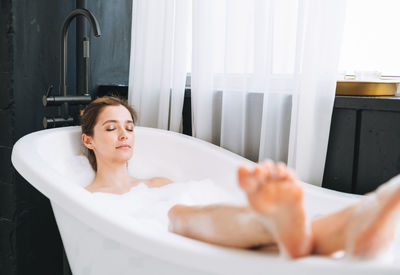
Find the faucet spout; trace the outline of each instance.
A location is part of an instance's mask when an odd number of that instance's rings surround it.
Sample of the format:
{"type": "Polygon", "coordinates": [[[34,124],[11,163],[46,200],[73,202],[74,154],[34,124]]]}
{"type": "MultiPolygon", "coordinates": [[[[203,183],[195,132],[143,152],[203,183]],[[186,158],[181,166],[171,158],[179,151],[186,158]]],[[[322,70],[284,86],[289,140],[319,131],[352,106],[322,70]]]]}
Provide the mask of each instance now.
{"type": "Polygon", "coordinates": [[[75,9],[65,18],[62,27],[61,31],[60,52],[60,56],[61,60],[60,64],[60,89],[59,91],[60,95],[67,96],[66,81],[66,70],[67,66],[66,62],[67,52],[67,39],[68,29],[72,20],[77,16],[81,15],[87,18],[94,32],[95,37],[101,37],[101,32],[100,27],[96,18],[91,12],[85,9],[75,9]]]}

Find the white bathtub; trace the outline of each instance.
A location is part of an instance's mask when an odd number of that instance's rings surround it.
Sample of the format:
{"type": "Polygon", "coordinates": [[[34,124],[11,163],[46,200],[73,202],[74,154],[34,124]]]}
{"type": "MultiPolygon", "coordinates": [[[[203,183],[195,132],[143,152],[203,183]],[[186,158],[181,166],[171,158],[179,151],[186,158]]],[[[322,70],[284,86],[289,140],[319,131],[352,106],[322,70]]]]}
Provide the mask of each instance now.
{"type": "MultiPolygon", "coordinates": [[[[253,251],[227,248],[208,244],[182,237],[168,232],[153,232],[138,222],[114,211],[105,205],[98,205],[93,202],[91,194],[75,181],[66,164],[73,157],[82,153],[82,148],[79,127],[66,127],[32,133],[20,139],[13,148],[12,157],[13,164],[20,174],[37,189],[50,199],[72,271],[74,275],[149,274],[313,274],[400,274],[400,259],[397,245],[393,254],[396,261],[358,262],[313,256],[297,260],[284,259],[275,254],[253,251]]],[[[135,168],[136,176],[157,176],[162,175],[177,180],[198,180],[209,178],[233,192],[239,192],[236,181],[236,168],[242,164],[253,164],[250,161],[211,144],[183,135],[156,129],[136,127],[136,141],[134,158],[129,164],[130,169],[135,168]]],[[[324,213],[341,208],[353,201],[357,197],[304,184],[307,212],[315,214],[324,213]]]]}

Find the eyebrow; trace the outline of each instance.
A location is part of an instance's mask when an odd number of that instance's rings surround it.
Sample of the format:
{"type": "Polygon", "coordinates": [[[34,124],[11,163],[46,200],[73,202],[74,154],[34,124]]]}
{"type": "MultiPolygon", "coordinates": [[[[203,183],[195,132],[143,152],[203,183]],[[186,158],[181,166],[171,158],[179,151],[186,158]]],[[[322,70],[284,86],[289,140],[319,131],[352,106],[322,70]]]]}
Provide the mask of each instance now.
{"type": "MultiPolygon", "coordinates": [[[[105,121],[102,125],[105,125],[107,123],[116,123],[119,121],[115,120],[109,120],[105,121]]],[[[128,123],[133,124],[133,121],[131,120],[126,120],[125,123],[128,123]]]]}

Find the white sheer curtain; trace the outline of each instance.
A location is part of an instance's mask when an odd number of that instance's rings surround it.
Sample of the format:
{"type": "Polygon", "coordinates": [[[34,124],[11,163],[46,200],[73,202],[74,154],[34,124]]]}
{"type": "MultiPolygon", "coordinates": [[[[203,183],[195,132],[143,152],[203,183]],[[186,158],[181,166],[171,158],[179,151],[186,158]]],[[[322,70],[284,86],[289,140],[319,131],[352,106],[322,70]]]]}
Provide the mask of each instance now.
{"type": "Polygon", "coordinates": [[[133,1],[132,34],[128,100],[138,113],[138,125],[166,129],[179,132],[181,128],[183,102],[186,76],[187,72],[186,67],[188,55],[188,36],[190,32],[190,1],[184,0],[139,0],[133,1]]]}
{"type": "Polygon", "coordinates": [[[345,10],[345,0],[134,0],[133,10],[131,62],[129,86],[129,100],[139,113],[139,125],[180,131],[187,59],[191,53],[187,41],[191,38],[192,78],[192,127],[194,136],[214,143],[255,161],[267,158],[286,162],[295,169],[302,180],[319,186],[322,182],[335,90],[335,85],[345,10]],[[191,14],[192,36],[188,38],[191,14]]]}
{"type": "Polygon", "coordinates": [[[337,71],[345,11],[345,0],[193,0],[192,108],[193,135],[221,146],[253,160],[261,160],[268,158],[278,161],[283,161],[296,170],[301,180],[317,185],[321,185],[325,161],[335,90],[337,71]]]}

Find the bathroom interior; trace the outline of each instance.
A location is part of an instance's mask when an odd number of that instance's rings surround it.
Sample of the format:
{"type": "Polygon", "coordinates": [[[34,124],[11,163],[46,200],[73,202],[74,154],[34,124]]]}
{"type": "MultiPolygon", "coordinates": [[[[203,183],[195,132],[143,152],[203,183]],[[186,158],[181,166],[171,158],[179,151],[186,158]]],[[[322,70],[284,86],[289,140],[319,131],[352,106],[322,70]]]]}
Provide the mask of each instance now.
{"type": "Polygon", "coordinates": [[[396,17],[397,1],[357,0],[325,1],[312,0],[258,1],[144,0],[80,0],[72,1],[50,0],[7,0],[0,2],[0,78],[0,227],[0,274],[8,275],[37,274],[72,274],[49,199],[36,189],[16,170],[11,161],[13,147],[20,138],[37,131],[79,125],[79,111],[93,99],[110,94],[123,97],[138,110],[138,126],[163,129],[194,137],[221,147],[254,162],[269,158],[275,161],[282,161],[293,167],[302,181],[316,186],[350,194],[364,195],[400,173],[400,105],[398,87],[400,80],[398,45],[395,28],[400,22],[396,17]],[[223,23],[213,27],[216,22],[223,23]]]}

